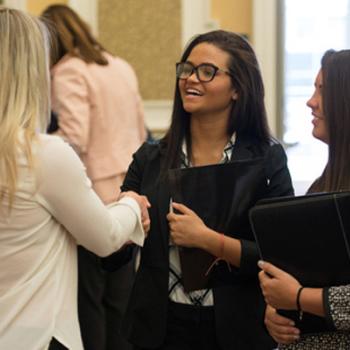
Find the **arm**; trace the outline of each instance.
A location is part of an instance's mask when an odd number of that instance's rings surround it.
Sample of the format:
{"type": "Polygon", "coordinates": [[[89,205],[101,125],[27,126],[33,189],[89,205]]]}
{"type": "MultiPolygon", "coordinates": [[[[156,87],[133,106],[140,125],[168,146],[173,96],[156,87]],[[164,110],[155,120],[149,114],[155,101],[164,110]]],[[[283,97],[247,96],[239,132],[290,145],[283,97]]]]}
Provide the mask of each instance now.
{"type": "Polygon", "coordinates": [[[58,116],[58,124],[59,128],[56,134],[62,137],[72,145],[78,154],[86,152],[89,140],[90,120],[90,107],[89,94],[83,70],[81,65],[84,64],[75,59],[59,64],[54,69],[52,79],[52,106],[53,110],[58,116]]]}
{"type": "MultiPolygon", "coordinates": [[[[315,315],[327,318],[328,322],[334,325],[337,330],[341,330],[350,331],[350,313],[349,306],[350,285],[342,286],[326,288],[304,288],[300,295],[300,304],[301,310],[315,315]]],[[[300,286],[299,282],[292,276],[269,263],[265,262],[259,262],[259,266],[263,269],[259,274],[261,286],[266,302],[275,308],[297,310],[296,299],[297,292],[300,286]]],[[[283,333],[287,337],[294,334],[295,330],[288,328],[279,329],[280,322],[270,313],[266,312],[266,317],[265,322],[272,337],[276,332],[283,333]]],[[[287,340],[282,338],[277,340],[282,343],[287,340]]]]}
{"type": "Polygon", "coordinates": [[[341,286],[326,288],[324,288],[323,299],[324,307],[327,320],[334,324],[334,325],[337,330],[348,331],[350,330],[350,310],[349,306],[350,298],[350,285],[344,285],[346,286],[341,286]]]}
{"type": "Polygon", "coordinates": [[[38,187],[37,199],[76,240],[81,245],[101,256],[106,256],[117,250],[130,240],[139,245],[143,245],[144,235],[141,224],[139,204],[132,198],[124,198],[117,203],[110,205],[108,210],[91,188],[91,184],[86,176],[83,164],[71,148],[61,140],[56,138],[48,143],[43,145],[39,159],[38,174],[38,187]]]}
{"type": "Polygon", "coordinates": [[[272,337],[277,343],[284,344],[289,344],[299,339],[300,335],[300,329],[296,328],[294,322],[291,320],[278,314],[275,309],[268,304],[266,308],[264,322],[266,326],[268,331],[272,337]]]}
{"type": "MultiPolygon", "coordinates": [[[[297,295],[298,291],[301,286],[299,282],[294,277],[280,269],[269,263],[260,261],[259,266],[262,270],[259,274],[260,283],[264,297],[267,303],[276,309],[297,310],[297,295]]],[[[323,290],[320,288],[305,288],[301,291],[299,299],[301,310],[313,314],[323,317],[325,316],[323,301],[323,290]]]]}
{"type": "Polygon", "coordinates": [[[121,249],[117,252],[107,257],[101,258],[101,265],[104,270],[111,272],[113,272],[117,270],[126,264],[130,261],[131,261],[133,252],[133,246],[131,245],[127,245],[121,249]]]}
{"type": "MultiPolygon", "coordinates": [[[[289,171],[287,164],[287,157],[283,147],[278,143],[273,141],[272,146],[271,144],[265,157],[266,161],[266,175],[268,182],[268,187],[264,198],[269,198],[281,196],[289,196],[294,194],[293,188],[289,171]]],[[[257,263],[260,257],[257,248],[256,244],[253,240],[241,240],[242,251],[240,265],[240,273],[254,275],[258,273],[257,263]]]]}
{"type": "MultiPolygon", "coordinates": [[[[120,197],[122,197],[129,192],[128,191],[140,192],[140,188],[143,165],[142,159],[146,159],[144,152],[147,147],[145,142],[140,148],[133,156],[133,160],[129,167],[124,180],[122,187],[121,186],[122,191],[120,197]]],[[[134,247],[129,245],[122,250],[102,259],[102,266],[105,270],[110,271],[114,271],[118,269],[132,258],[132,251],[134,247]]],[[[147,232],[150,228],[150,221],[148,211],[146,215],[142,215],[142,223],[145,231],[147,232]]],[[[147,207],[145,209],[147,212],[147,207]]]]}
{"type": "Polygon", "coordinates": [[[241,249],[241,245],[239,240],[223,235],[207,227],[201,219],[190,209],[183,204],[173,203],[174,208],[182,214],[169,213],[167,216],[169,223],[171,236],[174,243],[180,246],[200,248],[207,251],[213,255],[225,260],[239,268],[241,249]]]}

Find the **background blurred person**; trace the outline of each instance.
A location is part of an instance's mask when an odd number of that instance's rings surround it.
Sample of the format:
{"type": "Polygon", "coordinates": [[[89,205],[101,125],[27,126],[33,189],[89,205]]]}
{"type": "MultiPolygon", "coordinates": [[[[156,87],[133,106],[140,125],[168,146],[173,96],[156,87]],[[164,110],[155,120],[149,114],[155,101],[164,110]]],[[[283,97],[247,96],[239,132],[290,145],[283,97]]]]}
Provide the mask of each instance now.
{"type": "MultiPolygon", "coordinates": [[[[259,263],[262,270],[259,275],[263,292],[266,300],[269,305],[266,310],[265,323],[270,333],[279,344],[279,349],[297,350],[302,349],[334,350],[350,348],[350,285],[340,286],[324,286],[324,288],[310,288],[302,286],[294,277],[269,263],[259,263]],[[335,330],[318,334],[306,335],[300,334],[293,321],[278,314],[275,309],[284,309],[297,310],[299,305],[300,311],[309,313],[326,318],[327,322],[335,330]]],[[[328,145],[328,161],[322,174],[311,186],[307,193],[341,191],[350,191],[350,145],[349,141],[350,123],[350,50],[335,51],[329,50],[324,55],[321,62],[321,69],[316,77],[314,93],[307,103],[313,113],[313,136],[328,145]]],[[[309,256],[312,260],[312,251],[309,256]]],[[[333,264],[330,259],[329,264],[333,264]]]]}
{"type": "MultiPolygon", "coordinates": [[[[52,28],[53,35],[57,37],[57,50],[52,51],[52,110],[57,115],[58,125],[58,133],[72,145],[85,165],[94,190],[106,204],[114,201],[117,197],[133,152],[139,147],[146,137],[141,100],[136,76],[130,65],[119,57],[115,57],[108,53],[94,37],[87,25],[73,10],[64,5],[51,5],[41,14],[52,28]]],[[[93,254],[83,248],[79,248],[79,315],[85,350],[124,349],[129,348],[119,334],[120,322],[133,279],[134,272],[132,262],[112,274],[102,270],[100,260],[93,254]]]]}

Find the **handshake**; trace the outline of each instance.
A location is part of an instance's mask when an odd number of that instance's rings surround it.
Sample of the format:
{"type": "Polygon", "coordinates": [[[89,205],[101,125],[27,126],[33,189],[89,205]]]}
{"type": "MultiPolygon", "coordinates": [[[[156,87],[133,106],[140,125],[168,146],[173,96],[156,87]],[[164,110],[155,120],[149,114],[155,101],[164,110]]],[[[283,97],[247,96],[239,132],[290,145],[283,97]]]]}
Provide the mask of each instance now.
{"type": "Polygon", "coordinates": [[[146,196],[137,194],[136,192],[132,191],[128,191],[124,192],[121,192],[118,199],[119,200],[124,197],[130,197],[134,199],[138,204],[140,208],[141,212],[141,218],[143,229],[144,231],[146,236],[150,229],[150,219],[149,215],[148,210],[151,206],[151,205],[146,196]]]}

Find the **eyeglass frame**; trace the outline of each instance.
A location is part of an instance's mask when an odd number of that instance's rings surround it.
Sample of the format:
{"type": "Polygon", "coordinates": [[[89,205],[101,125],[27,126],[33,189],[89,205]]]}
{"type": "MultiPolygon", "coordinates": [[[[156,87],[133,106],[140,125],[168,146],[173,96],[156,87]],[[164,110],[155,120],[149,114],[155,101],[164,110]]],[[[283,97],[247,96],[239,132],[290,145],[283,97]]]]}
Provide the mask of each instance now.
{"type": "Polygon", "coordinates": [[[177,62],[176,65],[176,77],[181,80],[185,80],[187,79],[195,73],[198,80],[203,83],[211,82],[215,77],[218,71],[220,71],[232,77],[232,75],[229,71],[222,69],[211,63],[202,63],[199,65],[195,66],[190,62],[186,61],[184,62],[177,62]],[[200,79],[198,71],[198,67],[199,68],[203,66],[209,66],[213,68],[214,68],[214,73],[211,79],[209,80],[204,80],[200,79]],[[192,70],[189,76],[185,78],[182,78],[178,76],[177,72],[178,66],[182,65],[186,64],[187,64],[192,66],[192,70]]]}

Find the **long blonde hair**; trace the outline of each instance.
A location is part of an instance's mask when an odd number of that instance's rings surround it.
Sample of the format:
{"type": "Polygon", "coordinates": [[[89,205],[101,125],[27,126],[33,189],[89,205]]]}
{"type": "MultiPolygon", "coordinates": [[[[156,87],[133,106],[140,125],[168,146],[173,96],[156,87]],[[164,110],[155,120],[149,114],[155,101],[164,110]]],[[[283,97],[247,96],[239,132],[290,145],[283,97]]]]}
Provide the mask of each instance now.
{"type": "Polygon", "coordinates": [[[49,117],[49,98],[50,92],[49,88],[48,43],[48,35],[44,24],[39,20],[21,11],[0,6],[0,200],[3,200],[5,194],[8,193],[10,209],[12,205],[17,185],[18,171],[18,152],[22,151],[27,158],[30,168],[33,164],[32,145],[36,138],[37,131],[45,131],[49,117]],[[23,138],[19,135],[23,133],[23,138]]]}

